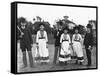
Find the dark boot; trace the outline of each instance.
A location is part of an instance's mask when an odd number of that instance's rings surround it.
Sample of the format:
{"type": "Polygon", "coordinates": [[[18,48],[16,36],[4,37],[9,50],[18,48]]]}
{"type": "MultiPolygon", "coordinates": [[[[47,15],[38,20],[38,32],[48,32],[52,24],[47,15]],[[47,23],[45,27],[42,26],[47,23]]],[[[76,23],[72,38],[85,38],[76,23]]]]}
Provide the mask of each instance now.
{"type": "Polygon", "coordinates": [[[67,63],[69,62],[65,61],[65,65],[69,64],[67,63]]]}
{"type": "Polygon", "coordinates": [[[76,60],[75,64],[78,64],[78,60],[76,60]]]}
{"type": "Polygon", "coordinates": [[[59,60],[59,65],[63,66],[64,64],[64,62],[60,61],[59,60]]]}
{"type": "Polygon", "coordinates": [[[44,62],[45,65],[49,64],[47,63],[49,62],[44,62]]]}
{"type": "Polygon", "coordinates": [[[80,65],[83,65],[82,61],[81,63],[80,61],[80,65]]]}
{"type": "Polygon", "coordinates": [[[44,65],[45,63],[46,62],[41,62],[41,65],[44,65]]]}

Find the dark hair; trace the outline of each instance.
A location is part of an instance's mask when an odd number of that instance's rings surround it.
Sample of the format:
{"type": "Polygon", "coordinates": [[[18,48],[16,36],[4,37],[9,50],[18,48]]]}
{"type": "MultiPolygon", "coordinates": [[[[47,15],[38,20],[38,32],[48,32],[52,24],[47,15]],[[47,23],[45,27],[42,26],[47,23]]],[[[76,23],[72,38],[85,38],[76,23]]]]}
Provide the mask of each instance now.
{"type": "Polygon", "coordinates": [[[44,23],[40,23],[39,26],[40,28],[41,25],[45,26],[45,24],[44,23]]]}
{"type": "Polygon", "coordinates": [[[79,26],[75,26],[74,29],[74,31],[77,30],[79,31],[79,26]]]}
{"type": "Polygon", "coordinates": [[[18,21],[23,23],[27,21],[26,20],[24,17],[21,17],[17,20],[20,20],[18,21]]]}
{"type": "Polygon", "coordinates": [[[87,24],[87,26],[85,27],[92,29],[92,25],[91,24],[87,24]]]}
{"type": "Polygon", "coordinates": [[[63,28],[63,33],[66,29],[69,33],[69,31],[68,27],[64,27],[66,28],[63,28]]]}

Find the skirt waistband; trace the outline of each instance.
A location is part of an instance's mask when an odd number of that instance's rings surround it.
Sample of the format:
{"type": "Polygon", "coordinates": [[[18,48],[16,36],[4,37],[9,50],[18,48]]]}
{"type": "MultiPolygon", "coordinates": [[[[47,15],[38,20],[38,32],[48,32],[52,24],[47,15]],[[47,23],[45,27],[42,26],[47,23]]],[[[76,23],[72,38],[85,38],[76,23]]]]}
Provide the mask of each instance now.
{"type": "Polygon", "coordinates": [[[81,41],[79,40],[73,40],[79,42],[81,41]]]}
{"type": "Polygon", "coordinates": [[[45,39],[45,37],[39,37],[39,39],[45,39]]]}
{"type": "Polygon", "coordinates": [[[67,41],[69,40],[62,40],[62,42],[67,41]]]}

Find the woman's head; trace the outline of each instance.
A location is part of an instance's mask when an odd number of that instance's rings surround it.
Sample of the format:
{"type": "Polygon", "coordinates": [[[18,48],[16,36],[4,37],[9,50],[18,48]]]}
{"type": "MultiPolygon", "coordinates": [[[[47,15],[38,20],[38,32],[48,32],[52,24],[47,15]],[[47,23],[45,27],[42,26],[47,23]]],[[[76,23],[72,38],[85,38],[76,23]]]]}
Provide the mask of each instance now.
{"type": "Polygon", "coordinates": [[[65,27],[63,30],[64,33],[67,34],[69,30],[68,27],[65,27]]]}
{"type": "Polygon", "coordinates": [[[66,29],[64,29],[64,34],[67,34],[68,32],[68,30],[66,29]]]}
{"type": "Polygon", "coordinates": [[[79,26],[75,26],[77,27],[74,27],[74,30],[76,34],[79,33],[79,26]]]}
{"type": "Polygon", "coordinates": [[[35,30],[35,28],[36,27],[32,26],[32,29],[35,30]]]}
{"type": "Polygon", "coordinates": [[[40,24],[40,30],[44,30],[44,24],[40,24]]]}
{"type": "Polygon", "coordinates": [[[78,33],[78,29],[75,29],[75,33],[78,33]]]}

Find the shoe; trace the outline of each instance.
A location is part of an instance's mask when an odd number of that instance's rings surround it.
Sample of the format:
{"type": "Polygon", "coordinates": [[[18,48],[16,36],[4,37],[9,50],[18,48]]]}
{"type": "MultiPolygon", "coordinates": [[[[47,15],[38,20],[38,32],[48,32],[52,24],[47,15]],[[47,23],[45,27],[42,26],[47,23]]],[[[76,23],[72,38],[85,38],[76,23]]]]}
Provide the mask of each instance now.
{"type": "Polygon", "coordinates": [[[59,61],[59,65],[62,66],[66,65],[65,64],[64,62],[59,61]]]}
{"type": "Polygon", "coordinates": [[[54,63],[52,64],[55,66],[58,64],[54,63]]]}
{"type": "Polygon", "coordinates": [[[27,67],[27,65],[23,65],[21,69],[23,69],[27,67]]]}
{"type": "Polygon", "coordinates": [[[46,65],[49,63],[45,62],[43,63],[46,65]]]}
{"type": "Polygon", "coordinates": [[[81,61],[79,64],[82,65],[83,65],[81,61]]]}
{"type": "Polygon", "coordinates": [[[34,65],[30,65],[31,68],[34,68],[34,65]]]}
{"type": "Polygon", "coordinates": [[[45,62],[41,62],[41,65],[45,64],[43,63],[45,62]]]}
{"type": "Polygon", "coordinates": [[[92,65],[90,64],[85,65],[88,67],[89,67],[92,65]]]}
{"type": "Polygon", "coordinates": [[[76,61],[75,64],[78,64],[78,61],[76,61]]]}
{"type": "Polygon", "coordinates": [[[65,63],[66,66],[68,64],[66,60],[65,63]]]}

